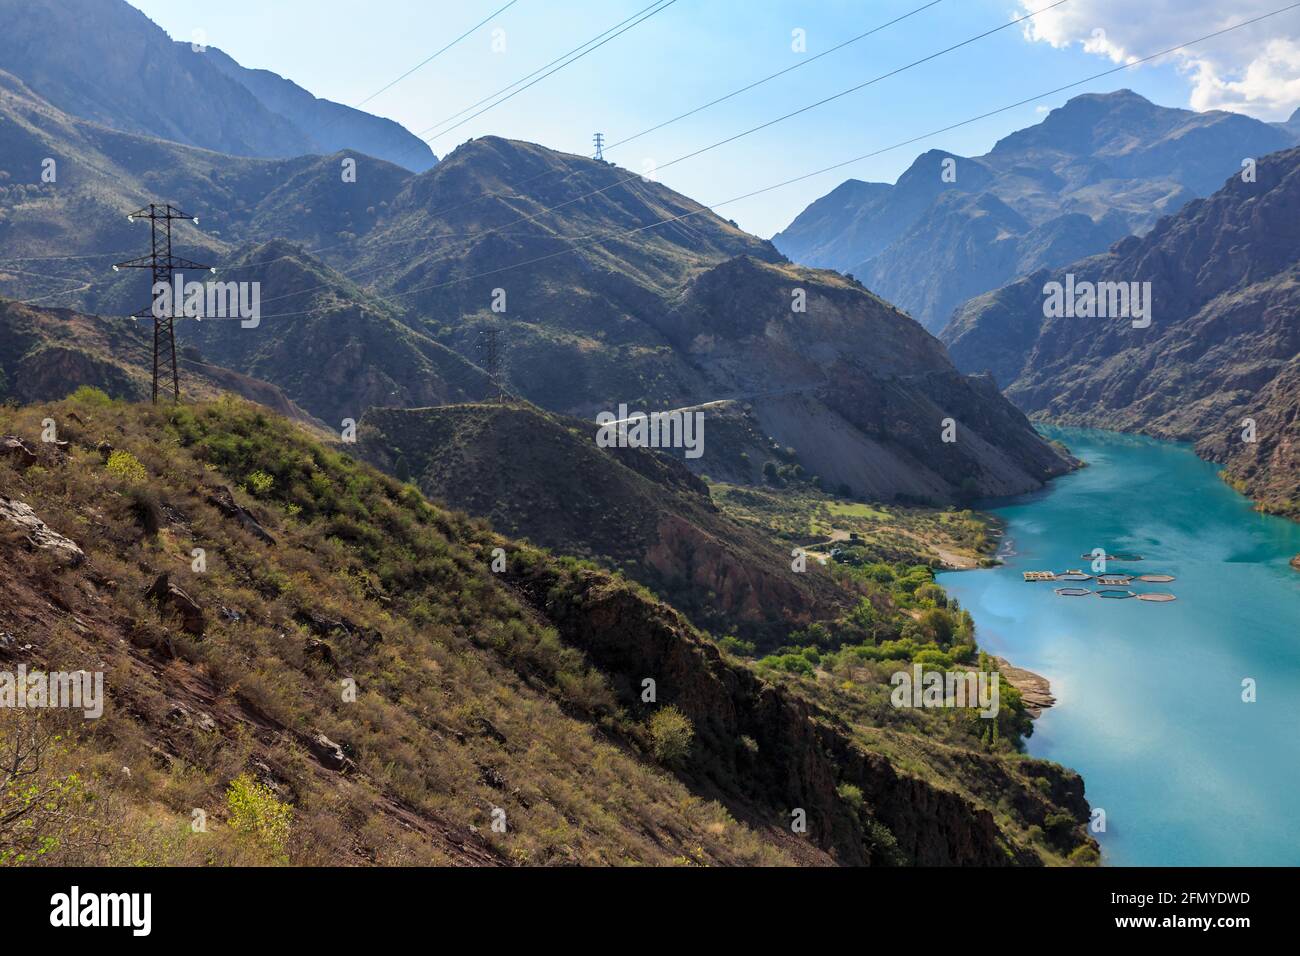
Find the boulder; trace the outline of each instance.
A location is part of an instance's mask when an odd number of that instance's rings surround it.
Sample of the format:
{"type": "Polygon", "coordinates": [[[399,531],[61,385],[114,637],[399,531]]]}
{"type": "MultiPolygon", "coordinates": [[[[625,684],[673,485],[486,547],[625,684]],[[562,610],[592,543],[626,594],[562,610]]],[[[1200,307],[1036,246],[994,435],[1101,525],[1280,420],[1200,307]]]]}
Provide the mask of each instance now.
{"type": "Polygon", "coordinates": [[[0,436],[0,455],[13,461],[20,470],[24,470],[38,462],[37,454],[19,438],[15,436],[0,436]]]}
{"type": "Polygon", "coordinates": [[[345,753],[342,747],[320,732],[316,732],[308,737],[307,742],[309,748],[319,761],[325,766],[330,769],[345,773],[351,772],[356,769],[356,765],[345,753]]]}
{"type": "Polygon", "coordinates": [[[205,631],[205,618],[201,608],[185,591],[178,586],[169,582],[168,574],[164,571],[144,593],[146,599],[156,601],[160,610],[167,607],[180,616],[182,629],[195,636],[202,637],[205,631]]]}
{"type": "Polygon", "coordinates": [[[66,565],[72,567],[80,565],[85,559],[85,554],[76,543],[52,530],[37,516],[31,507],[21,501],[0,496],[0,519],[6,520],[26,533],[26,540],[32,548],[49,552],[66,565]]]}

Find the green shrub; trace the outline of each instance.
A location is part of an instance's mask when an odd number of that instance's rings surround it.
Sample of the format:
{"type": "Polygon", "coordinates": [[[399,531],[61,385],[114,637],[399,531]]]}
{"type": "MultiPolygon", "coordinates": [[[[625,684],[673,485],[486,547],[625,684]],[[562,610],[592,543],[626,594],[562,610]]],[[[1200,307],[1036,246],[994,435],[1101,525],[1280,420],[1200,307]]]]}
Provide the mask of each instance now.
{"type": "Polygon", "coordinates": [[[1070,853],[1068,858],[1069,862],[1075,865],[1086,866],[1096,865],[1100,863],[1100,855],[1095,847],[1090,844],[1085,843],[1078,846],[1070,853]]]}
{"type": "Polygon", "coordinates": [[[259,469],[249,473],[246,479],[247,488],[256,496],[263,496],[270,492],[274,484],[274,478],[269,474],[259,469]]]}
{"type": "Polygon", "coordinates": [[[668,706],[656,712],[650,719],[648,728],[651,740],[653,754],[658,761],[666,765],[674,765],[680,763],[688,755],[694,732],[693,727],[689,719],[675,706],[668,706]]]}
{"type": "Polygon", "coordinates": [[[71,400],[90,405],[110,405],[113,401],[106,393],[99,389],[85,385],[81,385],[69,396],[71,400]]]}
{"type": "Polygon", "coordinates": [[[133,483],[143,481],[147,478],[147,474],[143,466],[137,458],[128,451],[119,449],[111,452],[106,465],[109,474],[128,482],[133,483]]]}
{"type": "Polygon", "coordinates": [[[861,789],[853,784],[847,783],[841,783],[837,788],[837,793],[839,797],[856,811],[861,810],[864,804],[864,797],[861,789]]]}
{"type": "Polygon", "coordinates": [[[269,788],[255,781],[247,774],[242,774],[232,780],[227,793],[227,804],[229,812],[228,824],[233,830],[251,835],[263,848],[277,856],[284,856],[292,819],[292,807],[278,800],[269,788]]]}

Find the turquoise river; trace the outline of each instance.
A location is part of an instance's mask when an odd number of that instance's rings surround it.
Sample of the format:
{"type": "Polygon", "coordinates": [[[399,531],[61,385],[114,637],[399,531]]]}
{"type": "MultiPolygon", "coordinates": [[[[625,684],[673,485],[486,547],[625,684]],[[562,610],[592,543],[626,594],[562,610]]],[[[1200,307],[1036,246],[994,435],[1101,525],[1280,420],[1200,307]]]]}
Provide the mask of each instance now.
{"type": "Polygon", "coordinates": [[[1108,865],[1300,865],[1300,575],[1287,562],[1300,551],[1300,524],[1259,514],[1186,446],[1095,430],[1047,429],[1089,464],[1037,493],[987,506],[1006,523],[1002,567],[942,573],[938,581],[974,615],[982,647],[1049,679],[1058,702],[1038,720],[1028,750],[1081,772],[1091,806],[1105,811],[1105,831],[1097,834],[1108,865]],[[1142,555],[1143,561],[1112,561],[1106,570],[1173,574],[1173,584],[1132,584],[1133,591],[1168,591],[1178,596],[1174,603],[1057,596],[1051,583],[1024,583],[1024,570],[1092,569],[1083,555],[1098,547],[1113,555],[1142,555]],[[1256,701],[1243,702],[1243,684],[1253,680],[1256,701]]]}

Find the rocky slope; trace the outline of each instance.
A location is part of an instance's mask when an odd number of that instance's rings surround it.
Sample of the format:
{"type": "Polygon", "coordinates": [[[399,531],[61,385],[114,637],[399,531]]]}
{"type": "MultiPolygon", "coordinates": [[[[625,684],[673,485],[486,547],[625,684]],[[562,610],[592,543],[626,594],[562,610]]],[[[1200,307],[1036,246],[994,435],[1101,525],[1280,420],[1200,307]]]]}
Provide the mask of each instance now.
{"type": "Polygon", "coordinates": [[[39,770],[55,781],[74,773],[73,814],[29,815],[14,838],[45,846],[51,863],[714,864],[1036,864],[1094,846],[1085,833],[1088,808],[1077,776],[1042,761],[937,743],[897,726],[876,736],[766,681],[713,646],[671,610],[615,577],[519,544],[425,502],[414,490],[320,444],[264,409],[231,400],[195,407],[127,406],[85,391],[69,402],[0,409],[0,431],[34,448],[39,467],[23,456],[0,455],[0,557],[14,572],[0,602],[0,660],[9,666],[106,673],[104,718],[49,726],[43,713],[4,712],[0,737],[20,730],[7,721],[31,718],[64,741],[39,770]],[[691,724],[690,745],[667,750],[654,716],[670,705],[691,724]],[[36,438],[46,416],[59,422],[66,445],[47,445],[36,438]],[[911,741],[906,770],[875,746],[911,741]],[[237,813],[240,786],[262,812],[256,823],[237,813]],[[489,570],[495,546],[509,555],[505,573],[489,570]],[[806,812],[807,833],[789,829],[794,809],[806,812]],[[653,702],[642,694],[646,676],[657,683],[653,702]]]}
{"type": "MultiPolygon", "coordinates": [[[[49,309],[20,304],[0,298],[0,399],[25,403],[59,400],[84,384],[101,390],[113,397],[134,401],[149,399],[152,385],[152,323],[93,316],[66,309],[49,309]]],[[[312,425],[316,421],[274,385],[205,361],[196,351],[182,348],[178,355],[187,398],[214,398],[222,392],[233,392],[292,419],[312,425]]]]}
{"type": "Polygon", "coordinates": [[[1159,216],[1173,212],[1192,198],[1210,193],[1248,157],[1257,157],[1295,143],[1300,136],[1288,127],[1220,111],[1201,113],[1161,107],[1126,89],[1110,94],[1082,94],[1052,112],[1041,123],[1003,138],[985,156],[966,158],[935,149],[920,156],[893,186],[849,181],[811,206],[772,242],[795,261],[852,273],[877,293],[909,312],[928,328],[938,331],[961,302],[1036,269],[1061,265],[1101,251],[1123,236],[1148,230],[1159,216]]]}
{"type": "Polygon", "coordinates": [[[266,70],[248,70],[220,51],[210,47],[196,48],[193,38],[170,39],[164,31],[124,0],[0,0],[0,17],[7,27],[0,35],[0,64],[61,111],[112,128],[241,156],[286,157],[350,149],[385,158],[411,169],[423,170],[437,162],[427,144],[389,120],[316,98],[296,85],[266,70]]]}
{"type": "MultiPolygon", "coordinates": [[[[490,136],[463,146],[428,173],[411,181],[389,207],[385,232],[374,237],[376,251],[387,236],[425,235],[438,254],[419,253],[377,282],[386,295],[410,303],[411,320],[468,357],[485,327],[501,330],[504,378],[513,392],[545,408],[586,417],[626,404],[631,411],[704,406],[721,401],[737,404],[771,443],[793,447],[810,470],[859,494],[951,500],[964,482],[991,494],[1031,488],[1068,466],[992,391],[955,373],[938,343],[901,313],[840,276],[790,266],[771,248],[680,195],[608,165],[490,136]],[[941,442],[942,421],[951,415],[962,433],[956,443],[941,442]],[[497,289],[507,298],[504,313],[490,310],[497,289]],[[521,174],[528,188],[502,188],[521,174]],[[448,329],[445,315],[458,315],[459,323],[448,329]]],[[[713,465],[706,436],[704,457],[688,464],[705,475],[713,465]]]]}
{"type": "Polygon", "coordinates": [[[1197,442],[1199,453],[1226,465],[1227,475],[1268,510],[1300,516],[1300,456],[1297,452],[1297,360],[1300,344],[1300,148],[1260,158],[1255,183],[1235,175],[1209,198],[1192,202],[1175,215],[1162,219],[1146,236],[1125,238],[1108,252],[1056,270],[1043,271],[969,302],[942,334],[957,365],[967,371],[990,370],[1012,399],[1028,413],[1062,423],[1096,425],[1197,442]],[[1043,318],[1044,285],[1071,273],[1082,281],[1151,282],[1153,308],[1150,328],[1138,329],[1125,319],[1043,318]],[[1254,441],[1245,441],[1247,417],[1255,422],[1254,441]]]}
{"type": "Polygon", "coordinates": [[[792,572],[789,548],[724,516],[711,500],[707,485],[672,458],[641,448],[599,448],[593,440],[595,425],[554,416],[526,404],[371,409],[359,425],[359,453],[391,474],[411,480],[432,499],[491,521],[497,530],[568,555],[596,559],[655,589],[702,627],[720,635],[733,633],[774,647],[789,631],[842,613],[852,601],[814,560],[805,573],[792,572]]]}
{"type": "Polygon", "coordinates": [[[284,241],[250,246],[231,258],[221,272],[220,279],[259,283],[265,299],[266,324],[245,328],[238,322],[216,320],[179,323],[178,337],[218,365],[240,370],[279,386],[293,400],[336,429],[346,417],[358,422],[368,407],[388,405],[415,407],[478,399],[488,396],[491,386],[483,372],[460,355],[400,321],[400,312],[382,299],[364,291],[295,245],[284,241]]]}

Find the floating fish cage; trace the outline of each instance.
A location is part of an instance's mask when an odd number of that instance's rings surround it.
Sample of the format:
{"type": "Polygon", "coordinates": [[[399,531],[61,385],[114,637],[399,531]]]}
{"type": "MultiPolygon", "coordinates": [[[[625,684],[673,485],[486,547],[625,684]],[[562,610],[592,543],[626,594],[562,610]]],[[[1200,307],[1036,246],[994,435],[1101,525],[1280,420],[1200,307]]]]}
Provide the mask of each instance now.
{"type": "Polygon", "coordinates": [[[1123,553],[1108,556],[1107,560],[1128,561],[1140,561],[1145,560],[1143,556],[1138,554],[1123,553]]]}
{"type": "Polygon", "coordinates": [[[1170,583],[1176,580],[1174,576],[1166,574],[1144,574],[1137,577],[1138,581],[1149,583],[1170,583]]]}
{"type": "Polygon", "coordinates": [[[1125,589],[1111,588],[1109,589],[1101,589],[1095,592],[1098,597],[1105,599],[1127,599],[1139,596],[1135,592],[1125,589]]]}
{"type": "Polygon", "coordinates": [[[1100,585],[1126,586],[1132,583],[1134,579],[1132,576],[1123,574],[1104,574],[1096,576],[1096,582],[1100,585]]]}
{"type": "Polygon", "coordinates": [[[1056,579],[1055,573],[1048,571],[1027,571],[1023,573],[1023,577],[1026,582],[1045,581],[1052,581],[1056,579]]]}
{"type": "Polygon", "coordinates": [[[1086,588],[1076,587],[1061,587],[1053,589],[1057,595],[1069,597],[1079,597],[1091,595],[1092,591],[1086,588]]]}
{"type": "Polygon", "coordinates": [[[1092,580],[1092,575],[1086,573],[1079,570],[1070,569],[1063,573],[1056,575],[1056,580],[1071,581],[1085,581],[1092,580]]]}
{"type": "Polygon", "coordinates": [[[1174,594],[1166,592],[1150,592],[1137,595],[1138,599],[1143,601],[1161,603],[1165,603],[1175,601],[1176,597],[1174,594]]]}

